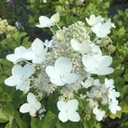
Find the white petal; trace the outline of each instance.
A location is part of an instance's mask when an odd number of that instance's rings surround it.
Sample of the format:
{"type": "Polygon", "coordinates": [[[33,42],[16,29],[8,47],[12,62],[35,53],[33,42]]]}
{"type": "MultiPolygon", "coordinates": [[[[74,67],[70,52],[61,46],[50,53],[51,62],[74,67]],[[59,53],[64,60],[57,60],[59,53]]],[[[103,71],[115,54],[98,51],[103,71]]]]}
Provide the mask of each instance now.
{"type": "Polygon", "coordinates": [[[59,74],[58,74],[53,66],[47,66],[45,70],[47,74],[50,78],[50,81],[55,84],[61,86],[65,84],[60,77],[59,74]]]}
{"type": "Polygon", "coordinates": [[[27,98],[27,102],[31,105],[33,106],[35,104],[36,100],[36,98],[34,94],[32,93],[28,93],[27,98]]]}
{"type": "Polygon", "coordinates": [[[44,48],[43,42],[38,38],[36,38],[33,42],[31,46],[32,50],[33,51],[35,55],[39,56],[44,48]]]}
{"type": "Polygon", "coordinates": [[[80,120],[80,115],[76,112],[70,112],[72,113],[68,113],[68,119],[73,122],[79,122],[80,120]]]}
{"type": "Polygon", "coordinates": [[[39,102],[35,102],[34,107],[37,111],[38,110],[41,108],[41,103],[39,102]]]}
{"type": "Polygon", "coordinates": [[[29,64],[27,64],[23,67],[24,73],[25,78],[29,78],[34,72],[33,67],[29,64]]]}
{"type": "Polygon", "coordinates": [[[66,111],[67,107],[67,103],[66,103],[63,101],[58,101],[57,104],[58,109],[61,111],[66,111]]]}
{"type": "Polygon", "coordinates": [[[36,115],[36,109],[33,107],[32,106],[29,112],[32,117],[35,117],[36,115]]]}
{"type": "Polygon", "coordinates": [[[63,75],[69,74],[71,72],[72,68],[72,64],[70,60],[66,57],[61,57],[57,59],[55,63],[55,70],[56,70],[58,74],[63,75]]]}
{"type": "Polygon", "coordinates": [[[15,50],[15,54],[21,56],[27,49],[25,47],[21,46],[17,47],[15,50]]]}
{"type": "Polygon", "coordinates": [[[87,79],[86,78],[85,82],[82,82],[83,87],[88,88],[92,86],[94,82],[94,78],[91,77],[87,79]]]}
{"type": "Polygon", "coordinates": [[[18,56],[14,54],[9,54],[11,55],[7,55],[6,58],[8,60],[14,63],[15,64],[18,62],[22,61],[23,59],[18,57],[18,56]]]}
{"type": "Polygon", "coordinates": [[[63,82],[61,78],[57,78],[59,79],[50,79],[51,82],[58,86],[62,86],[66,84],[67,83],[63,82]]]}
{"type": "Polygon", "coordinates": [[[29,60],[33,60],[36,56],[32,51],[30,48],[29,50],[22,55],[23,58],[29,60]]]}
{"type": "Polygon", "coordinates": [[[11,86],[15,86],[21,82],[21,79],[19,77],[11,76],[4,81],[6,85],[11,86]]]}
{"type": "Polygon", "coordinates": [[[51,78],[56,80],[60,79],[60,78],[55,69],[53,66],[47,66],[45,70],[48,76],[51,78]]]}
{"type": "Polygon", "coordinates": [[[71,41],[71,45],[72,47],[75,51],[79,51],[79,44],[76,40],[72,39],[71,41]]]}
{"type": "Polygon", "coordinates": [[[12,75],[21,76],[24,74],[23,71],[23,67],[20,65],[14,65],[14,67],[12,69],[12,75]]]}
{"type": "Polygon", "coordinates": [[[45,16],[41,16],[40,15],[39,20],[40,25],[36,25],[36,26],[41,28],[54,26],[54,24],[52,20],[45,16]]]}
{"type": "Polygon", "coordinates": [[[28,81],[25,81],[23,85],[19,88],[22,92],[23,90],[23,93],[27,93],[29,91],[30,87],[30,80],[26,80],[28,81]]]}
{"type": "Polygon", "coordinates": [[[99,67],[101,68],[105,68],[109,66],[110,66],[110,65],[112,62],[112,57],[108,56],[102,56],[99,60],[100,64],[99,62],[99,67]]]}
{"type": "Polygon", "coordinates": [[[76,111],[78,107],[78,103],[79,104],[77,100],[75,99],[71,99],[73,100],[69,100],[67,103],[67,107],[69,112],[76,111]]]}
{"type": "Polygon", "coordinates": [[[101,32],[102,23],[100,21],[99,23],[95,25],[90,29],[98,36],[96,37],[100,37],[100,34],[104,34],[105,33],[101,32]]]}
{"type": "Polygon", "coordinates": [[[64,76],[62,79],[65,83],[69,84],[73,83],[77,81],[79,77],[76,73],[71,73],[69,74],[64,76]]]}
{"type": "Polygon", "coordinates": [[[55,14],[50,18],[54,23],[58,23],[60,19],[60,15],[61,14],[57,13],[55,14]]]}
{"type": "Polygon", "coordinates": [[[110,74],[114,72],[114,69],[112,68],[107,68],[103,69],[97,70],[99,71],[95,74],[100,75],[106,75],[110,74]]]}
{"type": "Polygon", "coordinates": [[[30,105],[27,103],[26,103],[21,106],[19,111],[23,113],[26,113],[30,111],[30,105]]]}
{"type": "Polygon", "coordinates": [[[62,111],[60,112],[59,113],[58,118],[63,122],[67,122],[68,120],[68,116],[66,112],[62,111]]]}
{"type": "Polygon", "coordinates": [[[86,71],[88,71],[90,73],[95,72],[95,67],[98,67],[98,62],[93,56],[87,55],[82,57],[82,61],[86,69],[86,71]]]}
{"type": "Polygon", "coordinates": [[[45,54],[42,54],[42,52],[39,56],[35,56],[35,58],[31,61],[36,64],[41,64],[45,59],[45,54]]]}
{"type": "Polygon", "coordinates": [[[25,82],[25,79],[21,78],[23,79],[20,78],[17,84],[16,89],[17,90],[21,88],[25,82]]]}

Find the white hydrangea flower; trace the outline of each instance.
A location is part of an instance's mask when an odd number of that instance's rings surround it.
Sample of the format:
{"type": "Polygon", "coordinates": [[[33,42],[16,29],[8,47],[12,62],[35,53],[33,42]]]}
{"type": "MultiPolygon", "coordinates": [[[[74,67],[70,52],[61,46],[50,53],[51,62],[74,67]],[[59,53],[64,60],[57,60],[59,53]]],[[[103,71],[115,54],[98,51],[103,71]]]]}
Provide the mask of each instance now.
{"type": "Polygon", "coordinates": [[[60,112],[59,113],[58,118],[63,122],[67,122],[69,120],[73,122],[77,122],[80,121],[80,116],[77,111],[76,113],[77,108],[78,110],[78,104],[79,104],[77,100],[75,99],[71,99],[73,100],[69,100],[67,103],[63,101],[59,101],[57,102],[57,106],[60,112]]]}
{"type": "Polygon", "coordinates": [[[27,49],[25,47],[21,46],[20,46],[16,48],[15,49],[14,54],[11,54],[6,56],[7,60],[8,60],[14,63],[15,64],[25,59],[21,56],[26,52],[27,49]]]}
{"type": "Polygon", "coordinates": [[[111,73],[115,70],[114,69],[109,67],[111,65],[112,61],[112,57],[108,56],[102,56],[98,55],[94,56],[86,55],[82,57],[82,61],[85,67],[85,70],[88,72],[92,74],[102,75],[106,75],[111,73]]]}
{"type": "Polygon", "coordinates": [[[23,58],[28,60],[32,60],[33,63],[39,64],[43,62],[45,58],[45,56],[47,52],[47,48],[44,48],[44,44],[43,43],[40,39],[36,38],[31,45],[31,49],[30,47],[23,55],[23,58]]]}
{"type": "Polygon", "coordinates": [[[97,108],[99,107],[95,107],[93,110],[93,112],[96,116],[97,121],[101,121],[105,116],[105,111],[104,111],[100,109],[97,108]]]}
{"type": "Polygon", "coordinates": [[[60,17],[59,13],[57,13],[53,15],[52,14],[51,18],[49,18],[45,16],[40,16],[39,19],[39,23],[41,24],[35,26],[38,26],[36,27],[42,28],[55,26],[55,24],[59,22],[60,18],[60,17]]]}
{"type": "Polygon", "coordinates": [[[108,22],[102,24],[101,22],[100,22],[92,27],[91,30],[95,33],[97,37],[102,38],[106,37],[110,32],[110,27],[111,29],[112,25],[110,21],[106,21],[108,22]]]}
{"type": "Polygon", "coordinates": [[[40,109],[41,107],[41,103],[37,101],[37,100],[34,94],[32,93],[28,93],[27,98],[27,102],[29,103],[25,103],[21,106],[19,111],[22,113],[26,113],[29,112],[32,117],[35,117],[36,115],[36,111],[40,109]]]}
{"type": "Polygon", "coordinates": [[[61,57],[57,59],[55,63],[55,66],[47,66],[46,68],[46,72],[49,77],[50,77],[50,81],[55,84],[59,86],[62,86],[66,84],[70,84],[76,82],[78,79],[78,75],[75,73],[71,73],[72,69],[72,64],[68,58],[66,57],[61,57]]]}
{"type": "Polygon", "coordinates": [[[88,53],[91,49],[90,45],[90,41],[88,40],[83,41],[82,43],[78,43],[76,40],[72,39],[70,43],[71,43],[72,48],[76,51],[82,53],[80,54],[88,53]]]}
{"type": "Polygon", "coordinates": [[[111,100],[115,99],[120,96],[120,93],[118,92],[114,89],[111,89],[110,87],[108,95],[109,99],[113,99],[111,100]]]}
{"type": "Polygon", "coordinates": [[[83,87],[88,88],[92,86],[94,82],[94,78],[90,77],[91,78],[87,78],[84,82],[82,80],[81,84],[83,87]]]}
{"type": "MultiPolygon", "coordinates": [[[[22,87],[27,79],[34,73],[33,67],[29,64],[27,64],[23,67],[20,65],[15,65],[12,69],[12,76],[11,76],[5,80],[5,84],[9,86],[16,86],[16,89],[20,89],[22,90],[21,87],[22,89],[22,87]]],[[[24,90],[26,89],[23,89],[23,91],[24,90]]],[[[27,86],[26,87],[27,89],[27,86]]]]}
{"type": "Polygon", "coordinates": [[[109,110],[114,114],[116,114],[116,112],[121,110],[121,108],[122,107],[118,106],[118,100],[114,99],[110,101],[109,104],[109,110]]]}
{"type": "Polygon", "coordinates": [[[97,16],[97,18],[93,13],[88,20],[88,18],[85,18],[86,22],[91,26],[93,26],[100,22],[104,20],[101,16],[97,16]]]}

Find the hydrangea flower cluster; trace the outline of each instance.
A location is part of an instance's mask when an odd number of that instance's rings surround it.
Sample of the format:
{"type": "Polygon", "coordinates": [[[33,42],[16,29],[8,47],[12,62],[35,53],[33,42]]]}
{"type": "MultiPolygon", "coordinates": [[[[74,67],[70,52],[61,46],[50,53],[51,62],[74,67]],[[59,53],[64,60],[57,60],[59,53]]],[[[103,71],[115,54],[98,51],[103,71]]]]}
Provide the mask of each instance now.
{"type": "Polygon", "coordinates": [[[85,115],[86,113],[86,109],[90,110],[90,114],[94,114],[97,121],[100,121],[108,115],[108,112],[114,114],[121,109],[118,103],[119,103],[117,99],[120,95],[116,90],[114,86],[114,80],[112,79],[105,78],[102,84],[99,77],[108,75],[114,72],[114,69],[110,66],[112,63],[112,58],[110,55],[106,55],[102,52],[99,44],[103,42],[102,39],[106,38],[109,33],[111,28],[116,26],[109,20],[105,21],[104,17],[92,15],[88,18],[84,18],[90,27],[90,29],[87,28],[84,22],[79,21],[67,27],[60,28],[58,24],[60,17],[59,12],[50,17],[42,16],[39,17],[39,24],[35,26],[41,28],[45,28],[47,27],[51,29],[54,35],[50,41],[46,40],[44,42],[37,38],[33,41],[30,48],[26,48],[22,46],[17,47],[14,52],[14,54],[7,55],[6,58],[14,63],[14,67],[12,69],[12,76],[11,76],[5,80],[5,84],[9,86],[16,86],[16,89],[23,91],[23,93],[27,94],[27,99],[28,103],[23,104],[20,108],[20,112],[25,113],[29,112],[32,117],[36,116],[36,111],[46,110],[44,111],[47,112],[47,109],[41,108],[41,104],[38,99],[42,100],[46,96],[50,96],[53,92],[57,91],[59,95],[58,98],[57,107],[59,112],[58,117],[62,122],[66,122],[69,120],[73,122],[77,122],[81,120],[81,115],[79,112],[79,100],[88,102],[88,105],[85,104],[85,115]],[[52,28],[53,26],[57,26],[58,30],[54,31],[52,28]]]}

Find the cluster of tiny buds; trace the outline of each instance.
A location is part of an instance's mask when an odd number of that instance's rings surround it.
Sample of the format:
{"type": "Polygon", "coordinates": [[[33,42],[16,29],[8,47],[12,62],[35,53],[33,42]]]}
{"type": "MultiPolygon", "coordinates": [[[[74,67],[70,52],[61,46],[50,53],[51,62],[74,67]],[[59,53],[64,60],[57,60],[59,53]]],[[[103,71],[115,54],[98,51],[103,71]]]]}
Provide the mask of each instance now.
{"type": "Polygon", "coordinates": [[[73,98],[74,95],[72,91],[70,91],[65,88],[61,89],[60,93],[63,95],[59,96],[59,100],[67,101],[73,98]]]}
{"type": "Polygon", "coordinates": [[[88,34],[87,33],[85,26],[85,24],[83,22],[79,21],[71,25],[67,28],[63,28],[64,32],[65,39],[64,37],[65,41],[63,42],[70,42],[71,39],[75,39],[76,41],[81,42],[84,40],[86,40],[90,38],[88,34]]]}
{"type": "Polygon", "coordinates": [[[88,93],[88,96],[98,100],[102,103],[100,104],[106,105],[108,102],[108,95],[107,97],[109,88],[105,85],[104,84],[99,87],[92,87],[91,91],[88,93]]]}

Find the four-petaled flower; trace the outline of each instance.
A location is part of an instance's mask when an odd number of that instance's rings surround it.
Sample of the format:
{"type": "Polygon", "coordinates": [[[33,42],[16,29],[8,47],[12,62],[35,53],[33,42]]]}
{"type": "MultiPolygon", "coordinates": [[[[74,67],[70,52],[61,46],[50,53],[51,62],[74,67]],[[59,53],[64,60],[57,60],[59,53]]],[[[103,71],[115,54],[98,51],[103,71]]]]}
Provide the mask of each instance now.
{"type": "Polygon", "coordinates": [[[39,18],[39,22],[40,24],[35,26],[38,26],[36,27],[42,28],[55,26],[55,24],[59,22],[60,18],[60,14],[58,13],[57,13],[52,16],[50,17],[52,18],[49,18],[45,16],[40,16],[39,18]]]}
{"type": "Polygon", "coordinates": [[[109,21],[105,22],[107,23],[102,23],[100,22],[92,27],[91,29],[93,33],[94,32],[95,33],[97,37],[102,38],[106,37],[110,32],[111,26],[112,28],[112,23],[109,21]]]}
{"type": "MultiPolygon", "coordinates": [[[[15,65],[12,69],[12,76],[11,76],[5,80],[5,84],[9,86],[16,86],[16,90],[17,89],[23,88],[21,87],[25,85],[24,84],[28,77],[29,78],[34,72],[33,68],[30,64],[26,64],[23,68],[21,65],[15,65]]],[[[26,86],[27,88],[29,87],[27,86],[26,86]]],[[[25,90],[24,88],[23,90],[25,90]]]]}
{"type": "Polygon", "coordinates": [[[11,54],[6,56],[7,59],[15,64],[19,62],[24,60],[24,58],[22,56],[26,51],[28,49],[24,48],[26,47],[20,46],[16,48],[15,49],[15,50],[14,54],[11,54]]]}
{"type": "Polygon", "coordinates": [[[59,101],[57,102],[57,106],[60,112],[59,113],[58,118],[63,122],[67,122],[69,120],[73,122],[77,122],[80,121],[80,116],[76,110],[78,109],[78,104],[79,104],[77,100],[76,99],[72,99],[72,100],[67,101],[69,102],[59,101]]]}
{"type": "Polygon", "coordinates": [[[115,69],[108,67],[111,65],[112,61],[112,57],[108,56],[96,55],[92,56],[88,55],[84,55],[86,56],[83,56],[82,60],[85,67],[85,69],[88,73],[100,75],[107,75],[113,72],[114,70],[115,69]]]}
{"type": "Polygon", "coordinates": [[[93,13],[88,20],[88,18],[85,18],[86,22],[91,26],[93,26],[100,22],[104,20],[101,16],[97,16],[97,18],[93,13]]]}
{"type": "Polygon", "coordinates": [[[23,55],[23,58],[28,60],[32,60],[33,63],[39,64],[43,62],[45,58],[45,56],[47,52],[47,48],[45,48],[43,42],[39,39],[37,37],[31,45],[31,49],[30,47],[23,55]]]}
{"type": "Polygon", "coordinates": [[[109,104],[109,111],[110,109],[111,113],[116,114],[116,112],[121,110],[121,108],[122,107],[118,106],[118,100],[114,99],[110,101],[109,104]]]}
{"type": "Polygon", "coordinates": [[[61,57],[57,59],[55,63],[55,66],[47,66],[46,68],[46,72],[49,77],[50,77],[50,81],[55,84],[59,86],[62,86],[66,84],[70,84],[76,82],[78,79],[78,75],[75,73],[71,73],[72,68],[72,64],[68,58],[66,57],[61,57]]]}
{"type": "Polygon", "coordinates": [[[99,107],[95,107],[93,110],[93,112],[96,116],[97,121],[101,121],[105,115],[105,111],[104,111],[100,109],[97,108],[99,107]]]}
{"type": "Polygon", "coordinates": [[[40,109],[41,107],[41,103],[37,101],[37,100],[34,94],[32,93],[28,93],[27,98],[27,102],[29,103],[25,103],[20,107],[20,111],[21,113],[25,113],[29,112],[32,117],[35,117],[36,115],[36,111],[40,109]]]}

